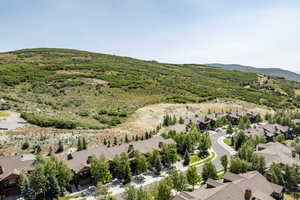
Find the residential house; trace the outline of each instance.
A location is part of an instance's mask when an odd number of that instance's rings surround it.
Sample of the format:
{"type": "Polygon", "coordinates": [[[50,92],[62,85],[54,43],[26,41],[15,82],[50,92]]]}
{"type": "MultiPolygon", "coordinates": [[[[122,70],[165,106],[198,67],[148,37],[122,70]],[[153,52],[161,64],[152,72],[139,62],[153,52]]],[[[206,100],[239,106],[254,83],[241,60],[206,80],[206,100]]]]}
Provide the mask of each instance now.
{"type": "Polygon", "coordinates": [[[268,142],[270,142],[274,141],[274,137],[275,137],[279,134],[283,134],[286,140],[287,139],[291,139],[293,138],[292,129],[287,126],[283,126],[278,124],[264,124],[260,123],[258,124],[253,124],[251,127],[251,128],[245,130],[244,132],[248,137],[263,136],[265,137],[268,142]]]}
{"type": "Polygon", "coordinates": [[[230,112],[232,113],[228,113],[227,116],[226,115],[228,121],[233,125],[237,125],[239,124],[239,120],[247,113],[241,112],[230,112]]]}
{"type": "Polygon", "coordinates": [[[262,127],[264,130],[265,135],[267,139],[267,141],[273,141],[273,137],[278,135],[279,134],[283,134],[286,140],[287,139],[291,139],[293,138],[292,129],[287,126],[283,126],[279,124],[264,124],[262,127]]]}
{"type": "Polygon", "coordinates": [[[262,175],[258,171],[253,171],[242,174],[237,175],[229,172],[226,172],[223,180],[216,180],[208,179],[206,184],[195,190],[191,192],[182,192],[176,195],[172,200],[243,200],[241,199],[250,200],[256,199],[259,200],[279,200],[283,199],[284,188],[276,184],[270,182],[262,175]]]}
{"type": "Polygon", "coordinates": [[[217,120],[221,119],[227,115],[224,114],[210,114],[206,115],[202,115],[196,118],[190,120],[190,124],[196,124],[200,131],[202,131],[206,130],[210,128],[214,128],[216,124],[217,120]]]}
{"type": "Polygon", "coordinates": [[[61,158],[60,159],[64,160],[67,166],[73,171],[75,175],[75,179],[74,181],[76,186],[85,185],[91,182],[90,169],[90,165],[89,160],[93,155],[98,157],[102,155],[111,163],[116,155],[123,153],[128,153],[130,159],[134,156],[133,152],[136,150],[146,155],[147,153],[155,150],[159,150],[163,144],[176,144],[172,139],[165,139],[161,136],[157,136],[146,140],[137,141],[130,143],[126,143],[119,145],[111,147],[102,146],[93,148],[90,148],[86,150],[78,151],[68,155],[61,158]]]}
{"type": "Polygon", "coordinates": [[[22,155],[11,157],[0,157],[0,196],[5,196],[14,195],[18,193],[19,192],[18,185],[19,173],[23,170],[26,172],[30,171],[33,167],[33,165],[35,161],[35,156],[31,154],[25,154],[27,155],[22,155]]]}
{"type": "MultiPolygon", "coordinates": [[[[80,151],[75,152],[67,155],[59,156],[58,159],[63,160],[66,164],[74,173],[74,182],[75,186],[84,185],[91,183],[90,165],[89,160],[93,155],[98,156],[102,155],[111,162],[116,155],[123,153],[127,153],[132,160],[134,150],[139,150],[142,154],[146,154],[155,150],[159,150],[164,144],[176,144],[172,139],[165,139],[161,136],[157,136],[149,139],[148,140],[138,141],[126,144],[127,143],[111,147],[101,146],[80,151]]],[[[14,195],[19,193],[18,185],[19,173],[23,170],[28,173],[34,168],[35,159],[35,155],[27,154],[28,155],[23,155],[11,157],[0,157],[0,196],[7,196],[14,195]]]]}
{"type": "Polygon", "coordinates": [[[294,151],[289,147],[278,142],[272,142],[264,144],[259,144],[257,147],[256,154],[263,156],[265,159],[267,168],[268,167],[270,167],[272,163],[280,164],[279,163],[290,165],[291,165],[295,164],[300,166],[300,161],[299,157],[297,157],[294,151]]]}

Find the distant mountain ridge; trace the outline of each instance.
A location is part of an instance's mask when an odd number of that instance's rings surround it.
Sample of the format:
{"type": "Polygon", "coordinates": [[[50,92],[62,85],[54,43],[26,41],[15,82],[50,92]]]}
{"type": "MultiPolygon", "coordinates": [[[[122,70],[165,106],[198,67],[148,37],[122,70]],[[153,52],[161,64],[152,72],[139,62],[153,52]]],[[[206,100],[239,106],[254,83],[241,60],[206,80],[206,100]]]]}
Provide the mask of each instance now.
{"type": "Polygon", "coordinates": [[[243,72],[251,72],[265,75],[270,76],[281,77],[286,79],[287,80],[295,81],[300,82],[300,74],[286,70],[285,70],[278,68],[259,68],[248,66],[241,65],[235,64],[227,64],[213,63],[209,63],[211,64],[206,64],[204,65],[210,66],[217,67],[230,70],[235,70],[243,72]]]}

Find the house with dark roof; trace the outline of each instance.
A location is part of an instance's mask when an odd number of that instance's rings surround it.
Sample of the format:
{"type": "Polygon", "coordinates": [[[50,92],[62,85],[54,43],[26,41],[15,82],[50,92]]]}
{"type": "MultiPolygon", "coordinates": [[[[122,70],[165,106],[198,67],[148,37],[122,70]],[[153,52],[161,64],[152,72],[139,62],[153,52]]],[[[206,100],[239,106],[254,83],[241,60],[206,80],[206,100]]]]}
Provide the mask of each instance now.
{"type": "Polygon", "coordinates": [[[270,167],[272,163],[280,164],[280,163],[284,164],[291,165],[295,164],[300,166],[300,159],[296,155],[292,148],[289,147],[278,142],[272,142],[264,144],[259,144],[257,147],[256,154],[263,156],[265,159],[267,168],[268,167],[270,167]]]}
{"type": "Polygon", "coordinates": [[[228,113],[226,117],[227,117],[227,120],[233,125],[237,125],[239,124],[239,120],[247,113],[241,112],[231,112],[229,113],[228,113]]]}
{"type": "Polygon", "coordinates": [[[247,116],[250,122],[253,123],[258,123],[260,118],[260,114],[255,112],[230,112],[232,113],[228,113],[227,116],[226,115],[228,121],[231,122],[232,125],[238,125],[240,120],[243,116],[247,116]]]}
{"type": "Polygon", "coordinates": [[[293,137],[292,129],[287,126],[283,126],[279,124],[265,124],[259,123],[251,126],[251,128],[245,130],[244,132],[248,137],[252,137],[252,138],[256,136],[264,136],[268,142],[270,142],[274,141],[274,137],[275,137],[279,134],[283,134],[286,140],[287,139],[292,139],[293,137]]]}
{"type": "MultiPolygon", "coordinates": [[[[89,161],[92,156],[96,156],[98,157],[102,155],[109,161],[111,162],[116,155],[123,153],[127,153],[131,159],[133,157],[133,153],[136,149],[143,154],[147,155],[146,154],[155,150],[159,150],[163,145],[168,144],[176,144],[172,139],[165,139],[161,136],[157,136],[146,140],[132,142],[119,145],[111,147],[101,146],[93,148],[89,148],[85,150],[75,152],[71,154],[59,156],[58,159],[63,160],[68,167],[74,172],[74,182],[76,186],[85,185],[91,182],[90,165],[89,161]]],[[[11,157],[0,157],[0,196],[7,196],[14,195],[19,193],[18,185],[19,173],[23,170],[27,173],[31,171],[34,167],[35,161],[35,155],[31,154],[23,155],[11,157]]]]}
{"type": "Polygon", "coordinates": [[[25,154],[27,155],[23,155],[11,157],[0,157],[0,196],[5,196],[14,195],[18,193],[19,191],[18,187],[18,183],[19,173],[23,170],[26,172],[30,171],[33,167],[35,160],[35,156],[32,154],[25,154]]]}
{"type": "Polygon", "coordinates": [[[137,141],[129,143],[126,143],[119,145],[111,147],[101,146],[87,149],[82,151],[78,151],[60,158],[58,159],[62,159],[66,164],[74,173],[75,181],[75,185],[85,185],[91,182],[90,169],[89,159],[93,156],[97,156],[98,157],[102,155],[111,163],[115,156],[124,153],[128,153],[130,159],[134,156],[133,152],[136,150],[145,155],[149,152],[151,152],[155,150],[159,150],[163,145],[168,144],[176,144],[172,139],[165,139],[161,136],[157,136],[146,140],[137,141]]]}
{"type": "Polygon", "coordinates": [[[283,199],[283,194],[284,190],[283,187],[268,181],[263,175],[256,171],[253,171],[242,174],[237,175],[229,172],[226,172],[223,180],[216,180],[208,179],[206,184],[201,186],[197,189],[191,192],[182,192],[176,195],[172,200],[244,200],[242,199],[249,200],[275,200],[273,199],[279,200],[283,199]]]}
{"type": "Polygon", "coordinates": [[[278,135],[279,134],[283,134],[285,137],[285,139],[291,139],[293,138],[292,129],[287,126],[283,126],[279,124],[266,124],[262,126],[262,127],[267,138],[267,141],[273,141],[273,137],[278,135]]]}
{"type": "Polygon", "coordinates": [[[201,115],[195,118],[189,120],[189,127],[192,124],[198,125],[197,126],[200,131],[208,130],[206,129],[210,128],[214,128],[216,124],[217,120],[219,120],[227,116],[224,114],[216,114],[218,113],[214,114],[201,115]]]}

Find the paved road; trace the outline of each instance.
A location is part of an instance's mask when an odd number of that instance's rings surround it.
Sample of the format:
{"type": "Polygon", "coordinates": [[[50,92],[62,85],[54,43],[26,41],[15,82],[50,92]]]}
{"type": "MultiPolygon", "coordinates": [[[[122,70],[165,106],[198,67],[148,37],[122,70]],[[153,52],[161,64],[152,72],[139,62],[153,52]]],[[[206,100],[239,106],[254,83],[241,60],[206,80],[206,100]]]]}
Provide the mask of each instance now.
{"type": "MultiPolygon", "coordinates": [[[[212,149],[216,152],[217,156],[212,162],[215,166],[216,166],[217,170],[224,168],[223,167],[221,163],[220,159],[223,155],[227,155],[229,159],[232,155],[231,152],[227,149],[222,146],[222,145],[218,143],[218,139],[221,137],[226,135],[226,132],[222,130],[217,132],[214,131],[214,133],[210,135],[212,143],[212,149]]],[[[200,167],[197,167],[199,172],[201,172],[203,166],[198,166],[200,167]]]]}

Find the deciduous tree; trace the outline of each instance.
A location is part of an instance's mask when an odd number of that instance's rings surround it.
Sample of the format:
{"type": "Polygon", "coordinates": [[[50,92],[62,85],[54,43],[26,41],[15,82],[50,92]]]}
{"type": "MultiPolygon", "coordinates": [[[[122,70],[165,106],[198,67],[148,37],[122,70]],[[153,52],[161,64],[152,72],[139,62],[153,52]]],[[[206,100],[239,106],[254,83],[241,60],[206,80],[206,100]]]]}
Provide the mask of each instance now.
{"type": "Polygon", "coordinates": [[[214,165],[210,162],[208,163],[206,163],[203,168],[202,171],[202,178],[205,182],[208,178],[214,179],[217,179],[218,175],[217,177],[217,171],[214,165]]]}
{"type": "Polygon", "coordinates": [[[198,182],[200,182],[201,179],[197,171],[196,167],[193,166],[189,167],[189,168],[186,173],[188,183],[194,187],[198,182]]]}

